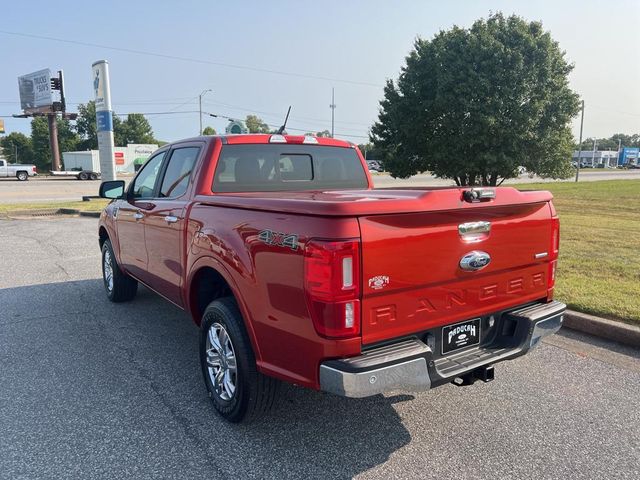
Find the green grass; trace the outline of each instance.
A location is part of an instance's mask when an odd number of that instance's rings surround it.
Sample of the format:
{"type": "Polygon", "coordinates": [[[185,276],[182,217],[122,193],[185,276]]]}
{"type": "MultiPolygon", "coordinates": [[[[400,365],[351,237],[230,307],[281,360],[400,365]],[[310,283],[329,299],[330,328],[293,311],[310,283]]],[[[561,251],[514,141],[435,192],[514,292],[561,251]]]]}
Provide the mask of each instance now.
{"type": "Polygon", "coordinates": [[[554,196],[554,203],[560,218],[560,251],[555,296],[573,309],[631,323],[640,323],[640,180],[614,180],[577,183],[522,184],[517,186],[520,190],[550,190],[554,196]]]}
{"type": "Polygon", "coordinates": [[[99,199],[101,200],[92,200],[87,202],[81,201],[60,201],[11,204],[4,204],[0,203],[0,216],[5,216],[12,211],[21,212],[56,209],[63,208],[74,209],[82,211],[101,211],[107,205],[108,200],[99,199]]]}

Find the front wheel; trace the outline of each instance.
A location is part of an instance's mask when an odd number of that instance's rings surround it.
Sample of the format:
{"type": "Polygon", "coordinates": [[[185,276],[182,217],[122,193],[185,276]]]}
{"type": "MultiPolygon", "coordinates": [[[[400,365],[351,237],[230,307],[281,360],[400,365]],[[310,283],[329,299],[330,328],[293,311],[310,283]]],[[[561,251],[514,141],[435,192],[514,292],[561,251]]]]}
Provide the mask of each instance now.
{"type": "Polygon", "coordinates": [[[138,282],[134,279],[122,272],[116,261],[112,246],[109,240],[105,240],[102,249],[102,260],[103,280],[107,296],[111,302],[118,303],[128,301],[133,299],[137,292],[138,282]]]}
{"type": "Polygon", "coordinates": [[[21,172],[17,172],[16,176],[18,181],[24,181],[28,180],[28,173],[24,171],[19,171],[21,172]]]}
{"type": "Polygon", "coordinates": [[[229,296],[212,302],[205,310],[201,324],[200,347],[200,360],[205,383],[211,400],[218,413],[227,420],[234,423],[253,420],[267,413],[273,406],[279,385],[277,380],[263,375],[256,370],[255,357],[244,324],[242,316],[234,299],[229,296]]]}

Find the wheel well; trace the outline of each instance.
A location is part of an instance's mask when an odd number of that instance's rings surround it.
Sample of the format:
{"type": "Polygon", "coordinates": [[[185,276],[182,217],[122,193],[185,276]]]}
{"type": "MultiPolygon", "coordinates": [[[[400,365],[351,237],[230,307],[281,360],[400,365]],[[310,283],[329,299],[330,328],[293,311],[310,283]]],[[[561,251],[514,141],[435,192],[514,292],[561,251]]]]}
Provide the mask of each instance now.
{"type": "Polygon", "coordinates": [[[231,289],[225,279],[215,269],[208,267],[204,267],[195,274],[191,283],[189,295],[192,315],[195,321],[199,324],[205,309],[211,302],[219,298],[232,295],[231,289]]]}
{"type": "Polygon", "coordinates": [[[105,241],[109,238],[106,230],[105,227],[100,227],[99,232],[99,243],[101,250],[105,241]]]}

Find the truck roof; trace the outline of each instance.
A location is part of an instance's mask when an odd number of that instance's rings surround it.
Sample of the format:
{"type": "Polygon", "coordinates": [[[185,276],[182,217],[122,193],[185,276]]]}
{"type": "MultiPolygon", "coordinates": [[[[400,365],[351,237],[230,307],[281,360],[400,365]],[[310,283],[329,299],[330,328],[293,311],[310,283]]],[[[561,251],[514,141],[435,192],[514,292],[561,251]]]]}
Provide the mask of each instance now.
{"type": "Polygon", "coordinates": [[[353,143],[348,141],[332,138],[298,135],[292,135],[286,134],[282,135],[272,134],[231,134],[229,135],[221,135],[199,136],[180,140],[175,142],[170,142],[173,144],[197,141],[210,141],[216,139],[220,139],[223,144],[258,144],[283,143],[300,144],[304,142],[305,138],[312,138],[316,141],[311,143],[307,140],[306,144],[312,145],[331,146],[347,148],[352,148],[356,146],[353,143]],[[286,142],[272,142],[271,138],[276,136],[285,138],[286,142]]]}

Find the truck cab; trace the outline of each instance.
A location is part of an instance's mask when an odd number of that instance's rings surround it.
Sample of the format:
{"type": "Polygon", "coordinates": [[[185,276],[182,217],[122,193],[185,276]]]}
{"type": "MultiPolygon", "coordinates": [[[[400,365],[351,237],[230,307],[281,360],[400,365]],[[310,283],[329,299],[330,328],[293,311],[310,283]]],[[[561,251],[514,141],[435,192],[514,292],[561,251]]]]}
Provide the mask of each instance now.
{"type": "Polygon", "coordinates": [[[189,313],[200,329],[200,358],[206,387],[217,411],[230,421],[241,421],[265,410],[273,401],[278,380],[349,397],[362,397],[394,390],[425,390],[449,383],[464,385],[494,379],[494,364],[523,355],[561,327],[565,305],[552,299],[559,246],[559,221],[549,192],[522,192],[510,187],[445,187],[402,189],[375,189],[364,158],[354,144],[334,139],[272,134],[199,137],[164,146],[151,156],[126,189],[123,181],[103,182],[100,196],[115,199],[102,213],[99,230],[105,288],[111,301],[131,301],[140,282],[189,313]]]}

